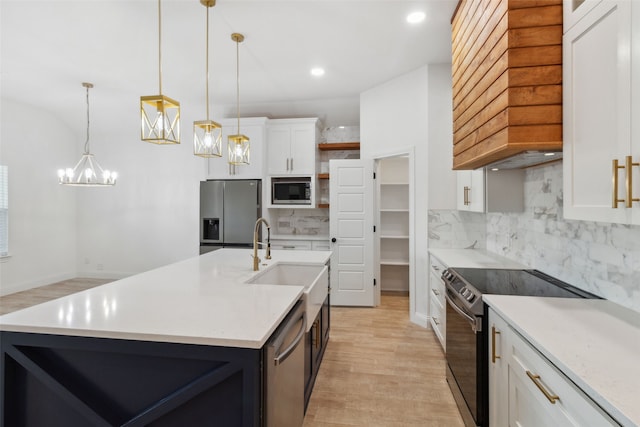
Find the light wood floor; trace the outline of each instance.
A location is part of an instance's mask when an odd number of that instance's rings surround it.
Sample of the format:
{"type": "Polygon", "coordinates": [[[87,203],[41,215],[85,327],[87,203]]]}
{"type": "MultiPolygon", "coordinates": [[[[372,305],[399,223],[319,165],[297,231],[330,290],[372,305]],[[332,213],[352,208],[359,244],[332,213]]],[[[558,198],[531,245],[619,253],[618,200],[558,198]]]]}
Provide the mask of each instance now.
{"type": "Polygon", "coordinates": [[[445,379],[445,363],[444,354],[433,332],[411,323],[409,319],[409,297],[400,295],[383,295],[380,308],[352,308],[332,307],[330,339],[316,382],[305,419],[304,426],[383,426],[462,427],[463,423],[445,379]]]}
{"type": "MultiPolygon", "coordinates": [[[[381,306],[376,308],[354,308],[332,307],[330,339],[316,382],[304,422],[304,427],[356,426],[381,427],[420,426],[425,427],[463,427],[463,423],[445,379],[445,361],[443,352],[432,331],[409,322],[409,296],[389,294],[382,296],[381,306]]],[[[73,279],[44,287],[0,297],[0,315],[103,284],[110,280],[90,279],[73,279]]]]}
{"type": "Polygon", "coordinates": [[[112,280],[84,278],[76,278],[44,286],[0,297],[0,315],[9,313],[20,309],[25,308],[74,293],[110,282],[112,280]]]}

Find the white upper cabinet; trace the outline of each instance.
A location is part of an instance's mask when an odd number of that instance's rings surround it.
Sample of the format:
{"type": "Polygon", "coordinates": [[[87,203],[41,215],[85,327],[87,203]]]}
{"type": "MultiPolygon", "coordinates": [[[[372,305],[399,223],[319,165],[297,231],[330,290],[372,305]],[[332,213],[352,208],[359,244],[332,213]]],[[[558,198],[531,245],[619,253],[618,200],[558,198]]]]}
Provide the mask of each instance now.
{"type": "Polygon", "coordinates": [[[304,119],[286,119],[270,120],[267,129],[267,167],[268,175],[315,175],[315,152],[320,133],[318,129],[319,123],[318,118],[306,118],[304,119]]]}
{"type": "Polygon", "coordinates": [[[616,1],[604,0],[590,4],[582,4],[572,12],[572,2],[565,2],[565,14],[577,13],[580,8],[585,11],[565,34],[563,41],[564,157],[563,164],[564,186],[564,216],[568,219],[640,224],[640,200],[633,202],[629,199],[640,199],[640,135],[639,114],[640,108],[640,4],[624,0],[616,1]]]}
{"type": "Polygon", "coordinates": [[[218,121],[222,126],[222,157],[218,158],[210,158],[206,160],[207,175],[207,179],[262,179],[264,168],[264,145],[266,134],[266,124],[268,119],[263,117],[256,118],[240,118],[240,132],[250,138],[250,165],[230,165],[228,162],[227,149],[227,139],[229,135],[233,135],[237,133],[237,119],[225,119],[218,121]]]}
{"type": "Polygon", "coordinates": [[[470,170],[457,171],[457,210],[476,212],[521,212],[524,208],[524,170],[510,170],[488,171],[484,169],[470,170]]]}

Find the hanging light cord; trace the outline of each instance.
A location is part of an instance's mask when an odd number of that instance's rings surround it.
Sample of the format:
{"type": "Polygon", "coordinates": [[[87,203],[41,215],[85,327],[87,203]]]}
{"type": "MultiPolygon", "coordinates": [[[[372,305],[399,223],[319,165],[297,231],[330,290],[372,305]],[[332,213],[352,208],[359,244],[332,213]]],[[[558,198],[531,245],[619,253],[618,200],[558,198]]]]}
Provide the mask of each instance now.
{"type": "Polygon", "coordinates": [[[90,141],[90,135],[89,131],[90,127],[89,104],[89,90],[90,86],[87,84],[85,84],[86,90],[86,94],[87,116],[87,124],[86,139],[84,147],[84,154],[90,154],[90,147],[89,149],[90,141]]]}
{"type": "Polygon", "coordinates": [[[238,37],[236,40],[236,74],[237,96],[237,133],[239,136],[240,132],[240,98],[239,94],[240,90],[239,81],[239,43],[240,41],[238,37]]]}
{"type": "Polygon", "coordinates": [[[209,119],[209,11],[211,7],[207,6],[206,23],[206,116],[207,122],[209,119]]]}
{"type": "Polygon", "coordinates": [[[159,61],[159,68],[158,66],[159,72],[159,93],[161,96],[162,92],[162,56],[161,51],[162,53],[161,44],[162,39],[161,34],[161,0],[158,0],[158,14],[159,20],[158,18],[159,23],[158,32],[159,44],[158,42],[159,48],[159,53],[158,57],[159,61]]]}

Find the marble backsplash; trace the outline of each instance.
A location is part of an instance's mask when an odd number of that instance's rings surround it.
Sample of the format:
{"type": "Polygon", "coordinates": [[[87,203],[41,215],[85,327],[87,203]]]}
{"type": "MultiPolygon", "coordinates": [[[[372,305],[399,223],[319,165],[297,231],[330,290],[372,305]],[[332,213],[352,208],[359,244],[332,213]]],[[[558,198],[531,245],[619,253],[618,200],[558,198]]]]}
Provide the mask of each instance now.
{"type": "Polygon", "coordinates": [[[316,235],[329,236],[329,217],[327,209],[278,209],[273,211],[278,214],[271,217],[276,219],[275,224],[272,224],[272,233],[278,235],[316,235]]]}
{"type": "Polygon", "coordinates": [[[429,211],[429,245],[434,248],[451,247],[465,247],[470,239],[482,234],[477,230],[478,222],[485,222],[485,245],[477,246],[527,265],[581,288],[640,312],[640,226],[632,226],[584,221],[564,220],[563,215],[562,162],[527,169],[525,180],[525,210],[521,213],[468,214],[455,211],[429,211]],[[467,215],[473,215],[471,221],[467,215]]]}

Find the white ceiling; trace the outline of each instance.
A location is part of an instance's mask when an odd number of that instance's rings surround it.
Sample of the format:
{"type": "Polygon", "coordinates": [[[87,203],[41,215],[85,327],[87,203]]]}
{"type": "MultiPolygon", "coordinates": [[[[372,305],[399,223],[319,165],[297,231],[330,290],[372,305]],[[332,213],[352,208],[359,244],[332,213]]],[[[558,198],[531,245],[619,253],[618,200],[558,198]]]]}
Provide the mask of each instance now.
{"type": "MultiPolygon", "coordinates": [[[[211,103],[219,106],[235,104],[235,44],[230,37],[232,32],[242,32],[246,38],[240,45],[240,74],[241,104],[247,107],[264,105],[262,113],[276,115],[267,105],[344,98],[357,98],[360,93],[425,64],[450,62],[450,19],[458,0],[427,0],[415,1],[393,0],[300,0],[278,1],[254,0],[218,0],[210,15],[211,60],[210,65],[211,103]],[[428,16],[422,24],[411,25],[405,21],[409,12],[423,10],[428,16]],[[309,70],[315,66],[326,68],[323,78],[311,77],[309,70]]],[[[99,104],[107,111],[130,110],[136,115],[139,96],[158,94],[158,16],[156,0],[89,0],[67,1],[2,0],[0,4],[2,97],[40,106],[57,114],[72,127],[78,127],[85,108],[82,81],[96,84],[91,94],[92,105],[99,104]]],[[[197,0],[162,0],[162,53],[163,93],[181,102],[182,107],[205,114],[205,7],[197,0]]]]}

